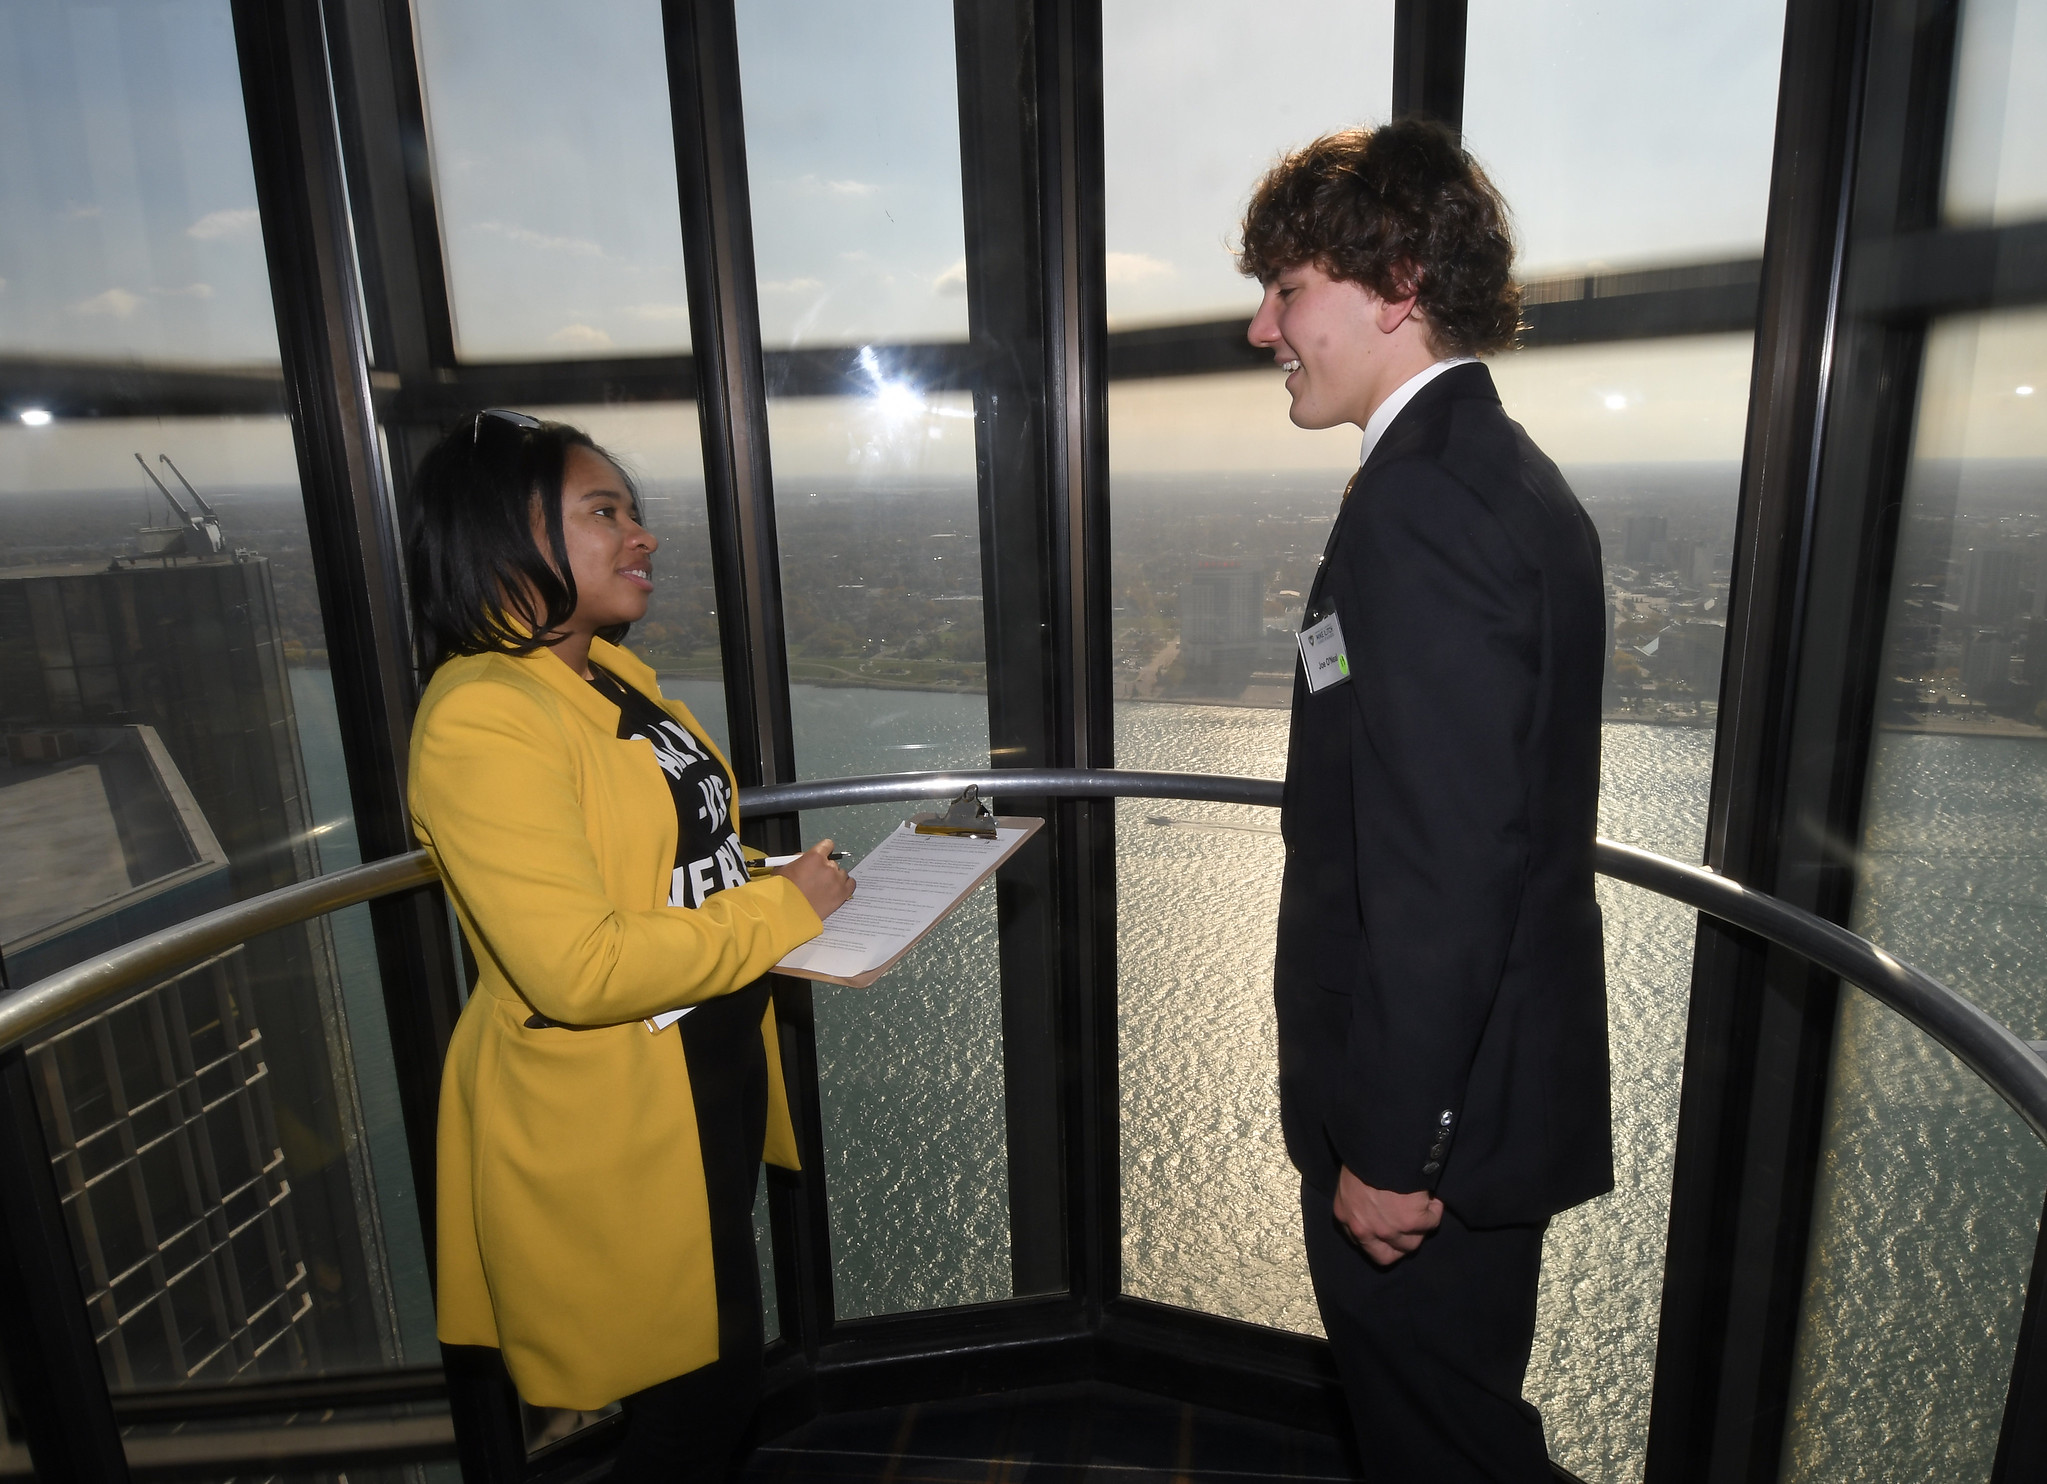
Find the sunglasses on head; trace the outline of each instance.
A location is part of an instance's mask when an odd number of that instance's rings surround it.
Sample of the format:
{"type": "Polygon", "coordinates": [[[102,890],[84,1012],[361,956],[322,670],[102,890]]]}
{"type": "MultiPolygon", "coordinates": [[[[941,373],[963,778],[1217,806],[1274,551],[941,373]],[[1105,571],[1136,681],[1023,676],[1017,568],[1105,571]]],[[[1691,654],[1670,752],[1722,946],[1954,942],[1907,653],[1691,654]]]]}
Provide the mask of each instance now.
{"type": "Polygon", "coordinates": [[[485,418],[501,421],[521,430],[532,430],[542,426],[541,420],[532,416],[511,410],[492,408],[477,412],[472,425],[472,448],[477,444],[482,423],[485,418]]]}

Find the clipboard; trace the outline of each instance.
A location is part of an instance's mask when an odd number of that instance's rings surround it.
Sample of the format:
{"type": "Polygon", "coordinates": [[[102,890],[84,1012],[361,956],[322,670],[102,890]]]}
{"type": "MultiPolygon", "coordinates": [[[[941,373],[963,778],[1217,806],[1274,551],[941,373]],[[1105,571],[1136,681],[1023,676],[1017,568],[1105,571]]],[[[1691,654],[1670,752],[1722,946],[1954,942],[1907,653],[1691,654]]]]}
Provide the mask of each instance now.
{"type": "Polygon", "coordinates": [[[824,933],[786,955],[773,972],[853,988],[871,987],[1044,826],[1042,818],[991,815],[971,789],[944,814],[913,816],[855,865],[850,873],[862,885],[825,923],[824,933]]]}

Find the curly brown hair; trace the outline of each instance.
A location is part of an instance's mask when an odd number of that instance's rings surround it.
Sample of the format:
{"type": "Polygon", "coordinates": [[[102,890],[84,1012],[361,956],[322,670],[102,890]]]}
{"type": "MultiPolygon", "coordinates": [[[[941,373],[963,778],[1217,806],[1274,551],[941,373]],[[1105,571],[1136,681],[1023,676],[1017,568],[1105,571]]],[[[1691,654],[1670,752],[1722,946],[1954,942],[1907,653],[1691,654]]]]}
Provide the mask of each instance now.
{"type": "Polygon", "coordinates": [[[1351,129],[1327,135],[1284,157],[1259,183],[1245,216],[1237,262],[1241,271],[1266,283],[1288,268],[1312,262],[1333,278],[1357,282],[1388,301],[1415,294],[1433,348],[1442,355],[1471,355],[1510,347],[1520,326],[1520,290],[1511,275],[1514,243],[1506,204],[1450,130],[1430,120],[1406,119],[1373,130],[1351,129]]]}

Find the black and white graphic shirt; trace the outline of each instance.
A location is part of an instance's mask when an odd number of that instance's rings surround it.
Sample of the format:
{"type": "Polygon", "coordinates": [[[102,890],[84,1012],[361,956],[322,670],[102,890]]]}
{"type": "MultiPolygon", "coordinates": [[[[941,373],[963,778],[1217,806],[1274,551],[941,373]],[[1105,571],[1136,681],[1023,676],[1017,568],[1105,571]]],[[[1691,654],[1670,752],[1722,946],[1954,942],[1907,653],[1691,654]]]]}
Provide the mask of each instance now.
{"type": "Polygon", "coordinates": [[[621,740],[648,740],[667,779],[677,814],[677,846],[668,901],[669,906],[697,908],[711,895],[725,888],[747,884],[747,864],[731,821],[731,792],[727,777],[713,754],[687,729],[630,686],[593,665],[593,686],[622,710],[617,735],[621,740]]]}

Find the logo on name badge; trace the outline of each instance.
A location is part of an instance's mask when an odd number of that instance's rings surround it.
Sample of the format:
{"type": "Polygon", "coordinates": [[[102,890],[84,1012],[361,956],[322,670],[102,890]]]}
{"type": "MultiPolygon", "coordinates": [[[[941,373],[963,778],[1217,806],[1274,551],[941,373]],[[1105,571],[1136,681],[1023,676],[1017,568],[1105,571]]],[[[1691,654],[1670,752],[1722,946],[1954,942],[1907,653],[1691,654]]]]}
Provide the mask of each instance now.
{"type": "Polygon", "coordinates": [[[1332,612],[1300,630],[1296,636],[1310,693],[1315,693],[1345,682],[1351,677],[1339,617],[1332,612]]]}

